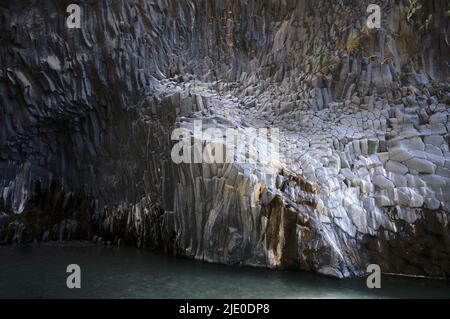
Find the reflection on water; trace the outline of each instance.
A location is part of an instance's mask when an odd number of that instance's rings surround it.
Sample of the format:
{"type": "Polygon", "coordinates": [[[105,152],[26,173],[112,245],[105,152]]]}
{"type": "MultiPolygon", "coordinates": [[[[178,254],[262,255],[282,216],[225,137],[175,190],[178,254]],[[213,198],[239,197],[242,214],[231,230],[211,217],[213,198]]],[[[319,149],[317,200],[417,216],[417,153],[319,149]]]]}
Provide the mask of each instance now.
{"type": "Polygon", "coordinates": [[[274,271],[263,269],[229,267],[164,256],[151,252],[128,248],[118,248],[88,245],[84,247],[35,246],[23,248],[13,247],[0,247],[0,298],[16,297],[33,298],[450,298],[450,281],[441,281],[403,278],[382,276],[382,289],[368,289],[363,279],[351,280],[339,280],[320,276],[305,272],[274,271]],[[82,272],[82,289],[69,290],[66,286],[66,267],[70,264],[79,264],[82,272]]]}

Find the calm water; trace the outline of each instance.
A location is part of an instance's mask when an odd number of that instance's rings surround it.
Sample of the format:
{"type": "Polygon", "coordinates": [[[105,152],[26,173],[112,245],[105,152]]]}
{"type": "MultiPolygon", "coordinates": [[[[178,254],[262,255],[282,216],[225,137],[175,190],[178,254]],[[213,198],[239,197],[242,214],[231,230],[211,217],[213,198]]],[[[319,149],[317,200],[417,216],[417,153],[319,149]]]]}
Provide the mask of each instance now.
{"type": "Polygon", "coordinates": [[[286,272],[247,268],[236,268],[162,256],[155,253],[128,248],[118,248],[89,245],[85,247],[34,246],[25,248],[11,247],[0,247],[0,298],[18,297],[23,298],[393,298],[429,298],[433,297],[450,298],[450,283],[446,281],[422,280],[382,276],[382,289],[374,290],[367,289],[364,280],[338,280],[315,275],[307,272],[286,272]],[[82,289],[69,290],[66,286],[66,266],[74,263],[80,265],[82,273],[82,289]]]}

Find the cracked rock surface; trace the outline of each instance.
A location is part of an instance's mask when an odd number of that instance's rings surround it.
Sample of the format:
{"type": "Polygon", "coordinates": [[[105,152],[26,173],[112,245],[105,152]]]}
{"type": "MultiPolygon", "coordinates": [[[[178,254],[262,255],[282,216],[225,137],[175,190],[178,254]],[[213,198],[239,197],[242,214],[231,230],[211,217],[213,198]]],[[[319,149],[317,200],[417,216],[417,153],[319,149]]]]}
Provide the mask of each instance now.
{"type": "Polygon", "coordinates": [[[30,2],[4,0],[0,5],[0,243],[27,243],[35,241],[85,239],[107,244],[130,244],[158,249],[208,262],[276,268],[305,269],[337,277],[361,276],[368,264],[377,263],[385,273],[450,277],[450,138],[449,27],[445,1],[422,0],[423,7],[408,21],[406,1],[256,0],[218,1],[82,0],[82,29],[68,29],[65,24],[67,1],[41,0],[30,2]],[[274,155],[263,150],[264,139],[258,135],[251,136],[256,163],[245,162],[246,150],[240,150],[230,163],[176,163],[171,159],[173,129],[184,128],[200,143],[212,142],[193,129],[197,120],[206,128],[233,129],[251,135],[249,128],[279,128],[279,147],[274,155]],[[369,30],[366,26],[368,3],[378,2],[382,10],[382,28],[369,30]]]}

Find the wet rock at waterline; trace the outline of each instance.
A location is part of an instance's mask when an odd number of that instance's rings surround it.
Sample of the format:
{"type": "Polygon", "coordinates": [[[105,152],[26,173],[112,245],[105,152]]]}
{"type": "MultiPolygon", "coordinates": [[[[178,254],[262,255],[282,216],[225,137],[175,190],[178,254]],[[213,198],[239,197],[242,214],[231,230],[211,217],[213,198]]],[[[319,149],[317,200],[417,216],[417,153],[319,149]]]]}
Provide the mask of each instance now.
{"type": "Polygon", "coordinates": [[[0,243],[28,243],[33,241],[88,239],[107,244],[131,244],[146,248],[151,247],[209,262],[277,268],[306,269],[337,277],[362,276],[367,264],[378,263],[385,272],[448,278],[450,271],[450,195],[448,25],[443,1],[423,0],[423,7],[408,22],[405,5],[380,0],[383,18],[381,29],[366,29],[368,1],[167,1],[82,1],[82,28],[69,30],[65,24],[67,1],[41,0],[34,4],[8,0],[0,4],[1,37],[0,56],[0,99],[1,103],[0,150],[0,243]],[[250,128],[279,128],[279,148],[269,152],[259,145],[266,143],[255,133],[252,143],[260,162],[245,162],[245,149],[230,163],[174,163],[171,154],[175,141],[171,141],[173,129],[182,128],[203,145],[211,141],[195,132],[195,122],[200,120],[204,128],[232,128],[249,136],[250,128]]]}

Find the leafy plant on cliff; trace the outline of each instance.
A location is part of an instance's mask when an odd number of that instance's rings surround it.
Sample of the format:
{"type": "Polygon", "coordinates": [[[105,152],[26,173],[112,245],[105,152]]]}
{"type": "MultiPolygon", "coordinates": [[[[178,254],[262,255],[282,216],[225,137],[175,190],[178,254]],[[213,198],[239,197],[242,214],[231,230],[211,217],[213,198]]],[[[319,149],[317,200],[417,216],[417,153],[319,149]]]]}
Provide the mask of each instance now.
{"type": "Polygon", "coordinates": [[[446,17],[450,17],[450,2],[447,2],[447,8],[448,9],[444,10],[443,15],[446,17]]]}
{"type": "Polygon", "coordinates": [[[334,61],[331,52],[327,49],[321,49],[319,55],[319,59],[316,59],[316,60],[313,67],[313,73],[315,74],[322,73],[326,73],[330,70],[332,66],[334,61]]]}
{"type": "Polygon", "coordinates": [[[415,13],[422,8],[422,4],[419,3],[419,0],[408,0],[408,3],[406,7],[406,17],[408,22],[410,22],[415,13]]]}
{"type": "Polygon", "coordinates": [[[359,47],[360,39],[358,35],[356,33],[352,32],[351,32],[347,40],[347,46],[346,44],[347,52],[350,54],[354,53],[355,50],[359,47]]]}
{"type": "Polygon", "coordinates": [[[291,17],[293,21],[298,21],[300,17],[300,13],[299,9],[297,9],[293,11],[292,16],[293,17],[291,17]]]}
{"type": "Polygon", "coordinates": [[[361,30],[361,34],[366,37],[368,37],[370,33],[370,31],[367,25],[364,25],[363,29],[361,30]]]}

